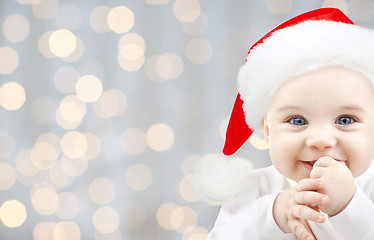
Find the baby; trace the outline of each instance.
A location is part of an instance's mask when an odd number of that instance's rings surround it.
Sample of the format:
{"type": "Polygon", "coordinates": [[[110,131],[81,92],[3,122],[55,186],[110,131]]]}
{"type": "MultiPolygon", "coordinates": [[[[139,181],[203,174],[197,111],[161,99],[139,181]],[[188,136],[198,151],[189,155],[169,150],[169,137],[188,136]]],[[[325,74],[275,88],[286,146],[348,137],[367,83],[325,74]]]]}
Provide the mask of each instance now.
{"type": "MultiPolygon", "coordinates": [[[[222,206],[215,225],[207,238],[211,240],[286,239],[374,239],[374,167],[372,163],[374,152],[374,31],[356,26],[339,9],[325,8],[312,11],[298,16],[286,22],[262,38],[249,51],[246,63],[239,72],[239,93],[229,123],[224,151],[225,155],[232,155],[253,133],[264,138],[268,143],[272,166],[254,170],[251,176],[253,183],[248,194],[230,192],[222,206]]],[[[202,189],[204,184],[199,184],[198,191],[208,196],[210,189],[202,189]]],[[[236,184],[233,189],[248,186],[248,180],[242,184],[236,184]]]]}

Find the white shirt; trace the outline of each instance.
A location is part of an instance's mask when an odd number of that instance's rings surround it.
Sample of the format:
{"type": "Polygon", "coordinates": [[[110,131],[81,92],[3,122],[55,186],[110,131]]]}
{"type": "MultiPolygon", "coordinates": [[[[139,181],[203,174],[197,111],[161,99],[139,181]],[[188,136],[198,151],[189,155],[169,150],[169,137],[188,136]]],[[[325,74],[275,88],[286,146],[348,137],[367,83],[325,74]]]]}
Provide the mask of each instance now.
{"type": "MultiPolygon", "coordinates": [[[[293,233],[284,233],[275,222],[272,214],[273,204],[276,197],[280,192],[296,184],[295,182],[283,176],[273,166],[266,168],[256,169],[253,193],[242,199],[232,203],[223,204],[218,216],[214,227],[208,236],[208,240],[276,240],[283,239],[288,240],[297,239],[293,233]]],[[[326,223],[316,223],[308,220],[309,225],[315,236],[319,240],[370,240],[374,240],[374,162],[367,171],[356,179],[357,189],[353,198],[347,208],[337,215],[333,217],[327,217],[326,223]]]]}

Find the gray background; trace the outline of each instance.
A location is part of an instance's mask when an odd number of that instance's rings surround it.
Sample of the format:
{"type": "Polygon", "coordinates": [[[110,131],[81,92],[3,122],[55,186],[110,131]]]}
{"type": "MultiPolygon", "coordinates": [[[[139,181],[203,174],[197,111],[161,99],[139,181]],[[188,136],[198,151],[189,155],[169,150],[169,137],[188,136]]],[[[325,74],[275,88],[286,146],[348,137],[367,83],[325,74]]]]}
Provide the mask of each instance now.
{"type": "MultiPolygon", "coordinates": [[[[93,0],[89,1],[65,0],[0,0],[0,49],[11,48],[18,56],[18,63],[11,72],[0,70],[0,94],[7,94],[1,88],[8,83],[17,83],[18,88],[24,88],[26,99],[16,110],[7,109],[9,102],[0,102],[0,224],[0,239],[170,239],[196,240],[205,239],[207,232],[212,228],[219,209],[198,200],[190,190],[194,165],[204,154],[221,152],[225,126],[236,96],[236,73],[244,61],[247,51],[256,40],[282,22],[303,12],[322,7],[338,7],[359,25],[373,27],[374,3],[370,0],[346,1],[296,0],[196,0],[190,19],[182,19],[176,8],[183,0],[93,0]],[[103,94],[120,93],[119,104],[112,107],[118,110],[115,114],[103,115],[101,109],[111,108],[113,104],[99,106],[105,100],[102,94],[95,102],[82,102],[87,110],[72,128],[58,122],[56,114],[67,96],[77,99],[76,83],[85,75],[93,75],[101,82],[103,94]],[[79,40],[83,51],[72,59],[43,55],[41,48],[50,51],[49,43],[41,38],[44,34],[66,28],[79,40]],[[109,10],[121,6],[127,7],[134,14],[134,23],[130,29],[119,33],[107,26],[106,15],[93,14],[98,7],[109,10]],[[118,59],[120,39],[134,33],[145,42],[145,51],[139,53],[139,46],[129,45],[126,51],[134,51],[141,60],[134,71],[126,68],[132,64],[122,67],[118,59]],[[27,217],[19,227],[9,227],[3,203],[14,199],[26,208],[27,217]],[[95,144],[89,144],[83,155],[75,156],[69,155],[64,144],[74,144],[74,138],[63,138],[70,134],[88,134],[95,144]],[[27,21],[8,23],[13,16],[27,21]],[[152,139],[152,130],[160,126],[160,131],[152,139]],[[47,152],[49,148],[54,153],[49,160],[47,152]],[[39,169],[38,161],[48,161],[39,169]],[[14,30],[20,26],[28,30],[14,30]],[[166,148],[157,149],[158,143],[166,148]],[[47,4],[43,13],[38,12],[47,4]],[[22,164],[29,164],[26,171],[22,164]],[[16,38],[18,31],[22,37],[16,38]],[[103,27],[98,31],[97,24],[103,27]]],[[[266,150],[259,150],[248,141],[237,154],[250,159],[257,168],[270,165],[266,150]]],[[[8,57],[0,56],[0,63],[13,62],[8,57]]],[[[65,106],[64,110],[74,112],[74,105],[65,106]]],[[[187,11],[189,7],[185,6],[182,11],[187,11]]]]}

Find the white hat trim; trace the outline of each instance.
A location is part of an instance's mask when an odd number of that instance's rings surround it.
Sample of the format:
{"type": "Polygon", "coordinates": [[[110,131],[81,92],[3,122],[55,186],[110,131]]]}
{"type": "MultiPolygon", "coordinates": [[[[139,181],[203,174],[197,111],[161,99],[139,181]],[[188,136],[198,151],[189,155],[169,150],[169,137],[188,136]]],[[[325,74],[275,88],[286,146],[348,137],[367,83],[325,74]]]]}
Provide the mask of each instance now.
{"type": "Polygon", "coordinates": [[[221,154],[208,154],[202,159],[196,167],[194,178],[194,188],[199,197],[213,205],[218,205],[240,199],[249,194],[253,189],[253,166],[251,162],[245,159],[237,157],[228,157],[221,154]]]}
{"type": "Polygon", "coordinates": [[[262,121],[271,103],[272,98],[280,85],[292,77],[296,76],[330,66],[342,66],[361,73],[366,77],[374,84],[374,30],[368,29],[355,25],[338,22],[328,21],[313,21],[309,20],[287,28],[276,31],[253,49],[248,55],[246,64],[241,67],[238,76],[239,92],[243,101],[243,108],[248,126],[253,129],[257,136],[263,136],[261,128],[262,121]]]}

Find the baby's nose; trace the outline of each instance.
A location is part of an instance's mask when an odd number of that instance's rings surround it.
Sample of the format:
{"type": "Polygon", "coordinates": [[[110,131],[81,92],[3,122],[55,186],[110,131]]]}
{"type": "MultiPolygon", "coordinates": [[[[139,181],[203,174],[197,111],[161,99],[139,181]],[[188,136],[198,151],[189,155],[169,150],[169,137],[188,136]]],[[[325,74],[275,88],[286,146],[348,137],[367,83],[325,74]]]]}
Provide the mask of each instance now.
{"type": "Polygon", "coordinates": [[[317,149],[321,150],[334,147],[335,146],[337,142],[336,138],[329,130],[325,129],[320,129],[322,130],[317,130],[311,131],[311,132],[306,141],[307,148],[308,147],[313,149],[317,149]]]}

